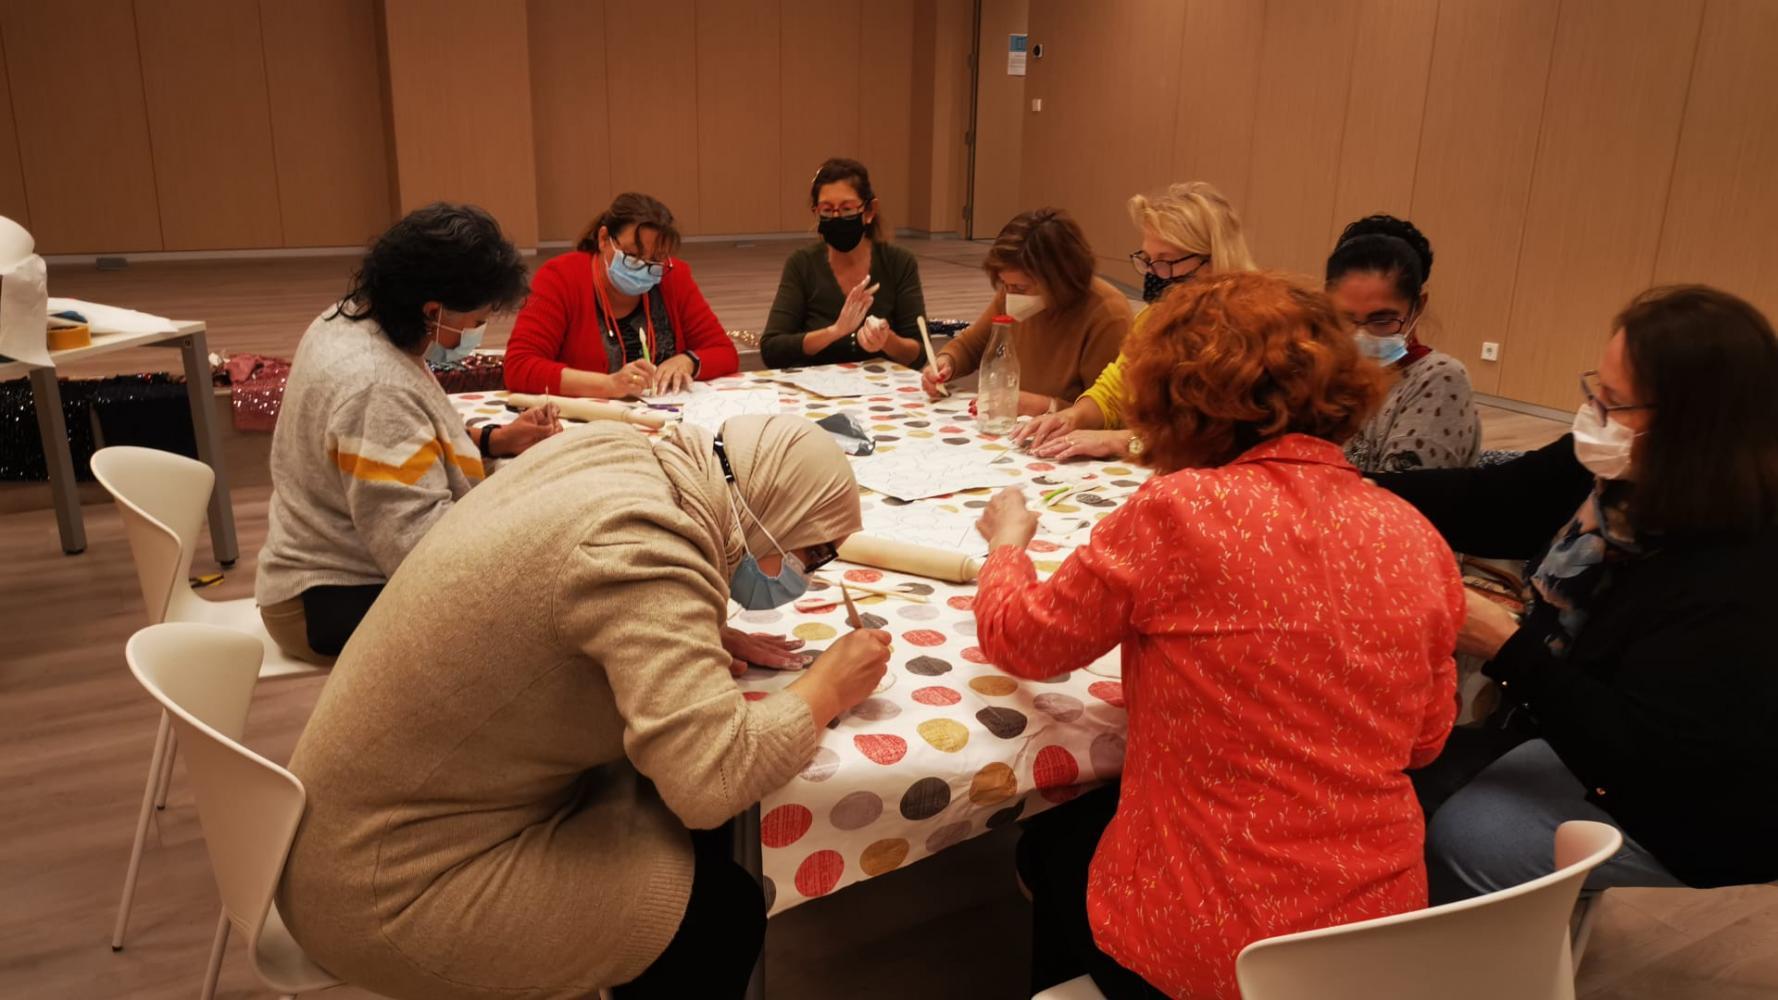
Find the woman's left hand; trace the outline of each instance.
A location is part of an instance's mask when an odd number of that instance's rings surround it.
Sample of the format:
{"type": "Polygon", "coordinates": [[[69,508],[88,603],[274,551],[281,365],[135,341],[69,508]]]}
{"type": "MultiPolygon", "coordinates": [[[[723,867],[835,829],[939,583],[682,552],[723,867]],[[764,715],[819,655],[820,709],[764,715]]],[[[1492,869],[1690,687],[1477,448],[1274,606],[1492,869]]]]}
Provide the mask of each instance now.
{"type": "Polygon", "coordinates": [[[1007,487],[995,495],[988,504],[976,525],[978,532],[989,541],[991,548],[1010,546],[1023,550],[1035,535],[1039,521],[1038,514],[1028,508],[1023,489],[1018,487],[1007,487]]]}
{"type": "Polygon", "coordinates": [[[1053,461],[1062,461],[1077,457],[1115,459],[1124,457],[1124,450],[1131,433],[1126,430],[1074,430],[1051,438],[1029,452],[1034,456],[1053,461]]]}
{"type": "Polygon", "coordinates": [[[1504,606],[1473,590],[1466,590],[1467,615],[1457,637],[1457,653],[1480,656],[1483,660],[1492,660],[1507,641],[1519,630],[1519,620],[1504,606]]]}
{"type": "Polygon", "coordinates": [[[655,368],[650,395],[680,392],[689,389],[693,380],[694,363],[689,355],[681,353],[673,356],[655,368]]]}
{"type": "Polygon", "coordinates": [[[526,410],[509,423],[496,429],[490,436],[490,449],[495,456],[504,457],[517,456],[543,440],[560,432],[561,428],[557,406],[553,403],[549,403],[526,410]]]}
{"type": "Polygon", "coordinates": [[[764,633],[748,633],[725,626],[721,630],[721,637],[724,648],[732,656],[731,673],[738,678],[751,666],[780,670],[801,670],[804,666],[804,659],[795,652],[804,646],[804,642],[764,633]]]}

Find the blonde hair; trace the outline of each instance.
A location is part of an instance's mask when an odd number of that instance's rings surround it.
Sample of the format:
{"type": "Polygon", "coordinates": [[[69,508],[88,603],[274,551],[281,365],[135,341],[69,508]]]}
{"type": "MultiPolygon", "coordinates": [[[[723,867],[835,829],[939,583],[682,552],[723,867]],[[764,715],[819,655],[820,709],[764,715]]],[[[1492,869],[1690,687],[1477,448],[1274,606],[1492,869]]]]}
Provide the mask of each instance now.
{"type": "Polygon", "coordinates": [[[1241,220],[1226,198],[1211,184],[1201,181],[1171,184],[1164,192],[1151,196],[1137,193],[1127,204],[1130,220],[1140,229],[1152,231],[1164,241],[1190,254],[1203,254],[1210,256],[1210,267],[1214,272],[1252,271],[1257,269],[1242,232],[1241,220]]]}

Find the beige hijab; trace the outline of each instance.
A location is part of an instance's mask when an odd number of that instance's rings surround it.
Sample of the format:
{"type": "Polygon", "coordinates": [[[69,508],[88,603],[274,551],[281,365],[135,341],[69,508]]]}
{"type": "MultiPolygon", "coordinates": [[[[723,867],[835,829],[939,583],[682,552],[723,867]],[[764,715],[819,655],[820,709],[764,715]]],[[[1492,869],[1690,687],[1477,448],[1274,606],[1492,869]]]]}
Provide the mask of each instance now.
{"type": "Polygon", "coordinates": [[[726,480],[707,431],[683,424],[671,425],[660,434],[656,447],[657,460],[678,492],[685,511],[708,533],[711,549],[723,555],[722,575],[725,581],[739,563],[744,548],[762,558],[783,548],[786,552],[846,537],[863,527],[856,483],[846,457],[827,433],[804,418],[780,415],[735,417],[723,424],[722,437],[737,482],[732,487],[726,480]],[[736,486],[745,506],[736,502],[736,486]]]}

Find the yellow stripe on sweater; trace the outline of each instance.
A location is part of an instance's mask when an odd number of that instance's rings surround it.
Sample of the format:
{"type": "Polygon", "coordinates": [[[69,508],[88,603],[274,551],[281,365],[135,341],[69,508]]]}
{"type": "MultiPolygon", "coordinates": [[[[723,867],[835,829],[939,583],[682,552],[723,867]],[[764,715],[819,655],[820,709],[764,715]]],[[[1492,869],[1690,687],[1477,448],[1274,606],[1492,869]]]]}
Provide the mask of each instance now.
{"type": "Polygon", "coordinates": [[[373,482],[396,482],[410,486],[418,482],[443,454],[448,454],[453,462],[469,479],[480,480],[485,478],[484,467],[478,458],[458,455],[447,442],[435,439],[426,442],[400,465],[394,465],[364,456],[334,449],[329,453],[340,469],[358,479],[373,482]]]}

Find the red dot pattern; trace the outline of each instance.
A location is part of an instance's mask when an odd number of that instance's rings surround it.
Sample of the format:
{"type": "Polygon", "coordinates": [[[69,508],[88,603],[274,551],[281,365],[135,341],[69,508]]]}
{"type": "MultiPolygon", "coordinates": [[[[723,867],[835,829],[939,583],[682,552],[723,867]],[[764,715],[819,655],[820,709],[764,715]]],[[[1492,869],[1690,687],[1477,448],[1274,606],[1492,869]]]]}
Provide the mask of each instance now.
{"type": "Polygon", "coordinates": [[[1089,694],[1116,707],[1125,707],[1125,702],[1122,682],[1105,680],[1092,683],[1088,688],[1089,694]]]}
{"type": "Polygon", "coordinates": [[[1073,785],[1079,776],[1079,766],[1073,754],[1064,747],[1052,745],[1040,749],[1033,765],[1033,781],[1040,790],[1073,785]]]}
{"type": "Polygon", "coordinates": [[[807,808],[798,804],[786,804],[770,811],[761,818],[760,837],[763,845],[772,848],[788,847],[803,837],[813,825],[813,813],[807,808]]]}
{"type": "Polygon", "coordinates": [[[862,734],[854,738],[854,743],[858,750],[868,759],[880,765],[888,766],[897,763],[906,755],[908,746],[907,741],[901,737],[890,734],[862,734]]]}
{"type": "Polygon", "coordinates": [[[806,897],[817,897],[825,895],[833,890],[844,871],[845,863],[842,855],[832,850],[821,850],[810,855],[798,866],[794,880],[797,890],[806,897]]]}
{"type": "Polygon", "coordinates": [[[944,634],[935,630],[925,629],[918,629],[902,633],[902,639],[911,645],[922,647],[935,647],[945,644],[946,638],[944,634]]]}
{"type": "Polygon", "coordinates": [[[960,693],[950,688],[942,686],[930,686],[918,689],[911,693],[911,699],[920,704],[934,706],[947,706],[956,704],[961,701],[960,693]]]}

